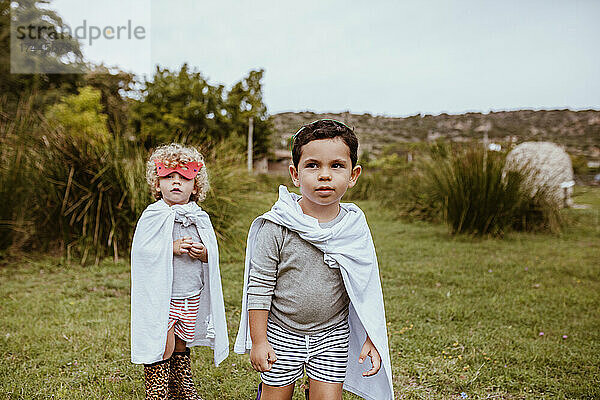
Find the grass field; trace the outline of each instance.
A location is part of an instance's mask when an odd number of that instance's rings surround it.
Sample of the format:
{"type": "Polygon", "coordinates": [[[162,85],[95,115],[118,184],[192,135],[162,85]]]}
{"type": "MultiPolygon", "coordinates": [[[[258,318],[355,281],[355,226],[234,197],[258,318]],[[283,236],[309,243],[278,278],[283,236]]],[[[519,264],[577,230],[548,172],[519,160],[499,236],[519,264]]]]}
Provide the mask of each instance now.
{"type": "MultiPolygon", "coordinates": [[[[385,299],[396,397],[406,399],[459,399],[462,393],[472,399],[600,398],[600,189],[578,189],[575,202],[593,205],[590,209],[566,210],[572,224],[560,235],[509,234],[503,239],[482,239],[450,236],[444,226],[399,221],[372,201],[358,203],[366,213],[376,244],[385,299]]],[[[114,264],[108,260],[95,267],[67,265],[58,257],[25,254],[18,258],[3,258],[0,267],[0,398],[15,399],[53,398],[60,399],[143,399],[142,367],[129,362],[129,265],[124,261],[114,264]]],[[[212,353],[207,349],[194,349],[193,367],[200,394],[206,399],[253,399],[259,378],[252,370],[246,356],[231,355],[216,369],[212,363],[212,353]]],[[[243,268],[242,255],[240,251],[223,261],[221,266],[230,340],[233,344],[239,320],[243,268]]],[[[265,196],[264,206],[252,214],[242,215],[238,223],[248,226],[254,216],[268,209],[275,196],[265,196]]],[[[294,399],[303,399],[298,389],[294,399]]],[[[357,398],[346,393],[344,399],[357,398]]]]}

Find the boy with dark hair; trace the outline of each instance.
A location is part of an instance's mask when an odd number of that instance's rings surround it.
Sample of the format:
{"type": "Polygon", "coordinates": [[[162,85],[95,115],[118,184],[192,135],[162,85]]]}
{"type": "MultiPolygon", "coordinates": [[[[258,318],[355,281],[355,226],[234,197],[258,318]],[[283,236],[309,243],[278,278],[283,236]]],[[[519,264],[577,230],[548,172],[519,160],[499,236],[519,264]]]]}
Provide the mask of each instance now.
{"type": "Polygon", "coordinates": [[[300,188],[302,197],[289,192],[285,186],[279,187],[279,199],[272,209],[255,220],[250,229],[247,247],[241,321],[235,347],[235,352],[242,353],[249,351],[253,368],[261,373],[258,399],[292,399],[295,380],[308,373],[310,399],[342,399],[342,387],[366,399],[379,400],[394,399],[383,300],[374,245],[363,213],[355,204],[339,202],[347,189],[354,186],[361,172],[357,159],[358,141],[353,131],[341,122],[333,120],[319,120],[302,127],[293,137],[291,175],[294,185],[300,188]],[[363,363],[367,356],[371,359],[371,368],[363,363]]]}
{"type": "Polygon", "coordinates": [[[305,125],[293,136],[292,157],[292,161],[297,170],[301,154],[302,148],[304,145],[314,140],[341,138],[348,147],[351,161],[353,169],[357,165],[358,157],[358,140],[353,131],[344,124],[335,120],[323,119],[305,125]]]}

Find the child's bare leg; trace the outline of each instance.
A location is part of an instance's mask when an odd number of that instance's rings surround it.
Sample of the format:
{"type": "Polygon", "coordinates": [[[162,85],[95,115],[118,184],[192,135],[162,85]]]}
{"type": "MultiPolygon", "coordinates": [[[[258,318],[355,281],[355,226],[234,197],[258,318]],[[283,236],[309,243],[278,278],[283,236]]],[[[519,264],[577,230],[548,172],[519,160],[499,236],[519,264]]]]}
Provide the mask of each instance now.
{"type": "Polygon", "coordinates": [[[176,335],[175,336],[175,340],[174,351],[177,352],[185,352],[186,350],[186,342],[181,339],[176,335]]]}
{"type": "Polygon", "coordinates": [[[293,393],[295,384],[293,383],[289,385],[281,387],[276,387],[267,385],[263,383],[262,388],[261,400],[291,400],[293,393]]]}
{"type": "Polygon", "coordinates": [[[342,395],[343,383],[329,383],[316,380],[309,378],[309,394],[310,400],[338,400],[342,399],[342,395]]]}
{"type": "Polygon", "coordinates": [[[173,352],[175,347],[175,343],[174,326],[172,328],[168,330],[165,351],[163,355],[163,360],[170,358],[173,352]]]}

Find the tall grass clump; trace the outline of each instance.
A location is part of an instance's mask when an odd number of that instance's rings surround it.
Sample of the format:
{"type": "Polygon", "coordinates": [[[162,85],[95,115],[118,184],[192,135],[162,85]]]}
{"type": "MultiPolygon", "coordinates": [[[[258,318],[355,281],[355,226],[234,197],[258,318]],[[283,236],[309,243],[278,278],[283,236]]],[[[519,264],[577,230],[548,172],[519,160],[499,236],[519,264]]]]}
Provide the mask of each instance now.
{"type": "Polygon", "coordinates": [[[128,250],[131,233],[137,217],[148,202],[149,196],[144,181],[137,178],[144,175],[143,151],[125,140],[111,138],[103,143],[89,140],[90,135],[74,135],[56,121],[49,121],[44,114],[32,106],[35,102],[35,95],[20,102],[14,113],[2,114],[0,118],[1,164],[0,171],[1,229],[2,237],[0,248],[25,249],[39,251],[60,249],[67,258],[79,258],[84,264],[91,256],[98,262],[100,258],[110,254],[116,258],[128,250]]]}
{"type": "Polygon", "coordinates": [[[37,243],[41,248],[56,245],[63,251],[67,259],[76,258],[83,264],[92,256],[97,264],[101,258],[111,254],[115,259],[128,250],[136,220],[151,199],[145,180],[145,151],[125,140],[115,139],[103,144],[87,141],[85,137],[70,135],[59,127],[50,127],[42,117],[40,136],[28,137],[35,164],[40,166],[30,171],[30,180],[36,184],[31,194],[33,209],[30,217],[34,223],[37,243]]]}
{"type": "MultiPolygon", "coordinates": [[[[32,109],[28,103],[23,103],[16,114],[0,119],[0,162],[0,200],[3,205],[0,209],[0,250],[9,247],[35,249],[43,251],[58,250],[69,260],[77,260],[84,264],[92,261],[96,263],[108,255],[116,260],[120,256],[127,256],[137,220],[146,206],[154,201],[145,179],[145,163],[150,153],[142,146],[116,135],[105,141],[88,140],[89,135],[74,135],[63,125],[32,109]]],[[[243,249],[247,227],[240,226],[238,215],[247,208],[256,206],[256,178],[244,171],[245,160],[234,144],[224,142],[200,147],[206,158],[211,188],[206,199],[201,205],[210,215],[220,241],[228,243],[221,249],[243,249]]]]}
{"type": "MultiPolygon", "coordinates": [[[[145,164],[149,154],[146,150],[129,142],[116,139],[111,142],[111,146],[100,149],[93,146],[80,145],[76,138],[59,135],[58,140],[46,154],[57,158],[62,157],[61,163],[55,164],[53,174],[49,175],[51,199],[53,206],[47,216],[64,236],[64,242],[79,249],[82,262],[86,259],[89,251],[93,251],[96,260],[111,253],[116,259],[119,253],[127,255],[137,220],[146,206],[155,200],[151,196],[145,177],[145,164]]],[[[244,164],[241,156],[225,142],[204,151],[211,187],[205,201],[200,204],[209,214],[217,235],[223,242],[243,244],[246,235],[236,225],[240,211],[253,206],[254,178],[240,167],[244,164]]],[[[232,246],[221,246],[226,250],[232,246]]],[[[71,253],[67,247],[67,256],[71,253]]]]}
{"type": "Polygon", "coordinates": [[[438,208],[442,218],[449,226],[452,233],[463,233],[481,235],[501,236],[509,229],[530,231],[535,230],[557,232],[560,228],[561,220],[558,205],[548,199],[548,187],[531,188],[532,180],[525,178],[537,172],[526,167],[515,171],[505,171],[505,155],[497,152],[489,152],[481,147],[468,147],[463,149],[455,149],[448,151],[438,149],[432,153],[431,157],[420,165],[419,179],[422,198],[432,208],[438,208]]]}
{"type": "Polygon", "coordinates": [[[30,149],[18,140],[21,132],[30,132],[38,121],[29,112],[33,99],[27,99],[20,103],[15,114],[0,113],[0,198],[1,202],[0,211],[0,249],[5,249],[11,246],[17,246],[29,237],[31,230],[31,223],[28,219],[30,209],[23,206],[30,203],[29,194],[30,149]]]}

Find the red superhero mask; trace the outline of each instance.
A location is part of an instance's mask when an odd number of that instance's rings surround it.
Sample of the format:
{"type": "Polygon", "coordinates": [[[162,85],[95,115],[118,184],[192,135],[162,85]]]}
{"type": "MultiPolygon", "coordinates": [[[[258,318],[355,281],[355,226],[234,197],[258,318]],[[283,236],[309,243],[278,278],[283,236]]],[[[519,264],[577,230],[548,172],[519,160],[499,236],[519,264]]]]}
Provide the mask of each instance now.
{"type": "Polygon", "coordinates": [[[157,173],[159,177],[165,177],[173,172],[177,172],[182,176],[188,179],[192,179],[196,177],[200,170],[203,166],[203,163],[199,162],[189,162],[183,165],[179,165],[175,168],[169,168],[165,166],[163,162],[154,160],[157,169],[157,173]]]}

